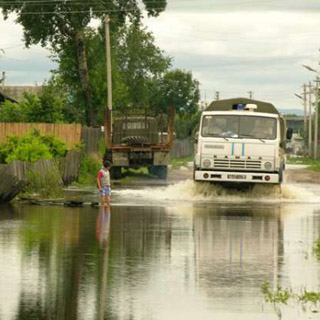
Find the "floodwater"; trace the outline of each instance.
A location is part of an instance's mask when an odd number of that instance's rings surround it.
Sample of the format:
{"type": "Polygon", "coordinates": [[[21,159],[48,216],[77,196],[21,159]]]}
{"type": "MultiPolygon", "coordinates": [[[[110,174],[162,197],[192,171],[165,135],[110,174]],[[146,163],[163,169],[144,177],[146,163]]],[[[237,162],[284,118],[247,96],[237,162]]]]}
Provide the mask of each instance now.
{"type": "MultiPolygon", "coordinates": [[[[304,289],[320,291],[320,265],[312,251],[314,241],[320,237],[320,185],[284,185],[282,189],[259,187],[247,192],[237,192],[206,185],[196,185],[190,180],[166,187],[123,188],[114,191],[111,210],[90,207],[78,208],[15,205],[0,207],[0,320],[27,319],[180,319],[214,319],[241,320],[278,319],[279,311],[264,301],[260,286],[268,280],[272,289],[281,286],[299,292],[304,289]]],[[[313,306],[304,309],[292,302],[281,308],[282,319],[320,319],[313,306]]],[[[93,192],[85,197],[95,199],[93,192]]]]}

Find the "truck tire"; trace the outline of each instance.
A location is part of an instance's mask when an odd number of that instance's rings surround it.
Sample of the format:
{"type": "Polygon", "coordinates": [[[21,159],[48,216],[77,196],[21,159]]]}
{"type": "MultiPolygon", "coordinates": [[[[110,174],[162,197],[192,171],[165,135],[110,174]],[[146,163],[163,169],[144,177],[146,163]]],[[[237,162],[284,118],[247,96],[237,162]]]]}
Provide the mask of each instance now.
{"type": "Polygon", "coordinates": [[[161,179],[166,180],[167,178],[167,166],[157,166],[153,168],[156,170],[155,173],[159,179],[161,179]]]}
{"type": "Polygon", "coordinates": [[[121,167],[117,166],[113,166],[112,168],[111,166],[110,176],[111,174],[111,179],[117,180],[121,178],[121,167]]]}
{"type": "Polygon", "coordinates": [[[279,184],[282,184],[283,180],[283,171],[284,171],[282,167],[279,172],[279,184]]]}
{"type": "Polygon", "coordinates": [[[130,145],[137,145],[148,144],[149,142],[148,138],[143,136],[129,136],[122,138],[122,143],[123,143],[130,145]]]}
{"type": "Polygon", "coordinates": [[[156,175],[156,170],[154,166],[150,166],[149,168],[148,166],[148,173],[151,175],[156,175]]]}

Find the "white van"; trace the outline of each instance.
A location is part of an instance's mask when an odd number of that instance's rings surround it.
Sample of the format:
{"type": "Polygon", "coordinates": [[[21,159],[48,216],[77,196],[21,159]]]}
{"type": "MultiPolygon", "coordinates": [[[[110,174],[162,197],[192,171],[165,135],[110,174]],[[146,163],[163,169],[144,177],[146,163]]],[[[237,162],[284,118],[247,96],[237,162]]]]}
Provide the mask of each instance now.
{"type": "Polygon", "coordinates": [[[224,182],[258,183],[279,184],[283,181],[283,172],[285,168],[285,159],[284,150],[286,139],[291,139],[291,130],[286,131],[284,119],[273,105],[269,103],[245,98],[238,98],[225,100],[215,101],[202,113],[197,142],[194,164],[194,181],[224,182]]]}

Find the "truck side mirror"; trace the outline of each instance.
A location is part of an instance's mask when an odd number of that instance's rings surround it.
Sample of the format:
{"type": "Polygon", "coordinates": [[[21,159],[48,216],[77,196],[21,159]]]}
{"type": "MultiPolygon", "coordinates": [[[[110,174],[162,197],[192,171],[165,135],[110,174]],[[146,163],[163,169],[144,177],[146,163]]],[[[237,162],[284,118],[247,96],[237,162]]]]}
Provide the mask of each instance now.
{"type": "Polygon", "coordinates": [[[291,140],[293,135],[293,129],[292,128],[288,128],[286,134],[286,136],[287,140],[291,140]]]}

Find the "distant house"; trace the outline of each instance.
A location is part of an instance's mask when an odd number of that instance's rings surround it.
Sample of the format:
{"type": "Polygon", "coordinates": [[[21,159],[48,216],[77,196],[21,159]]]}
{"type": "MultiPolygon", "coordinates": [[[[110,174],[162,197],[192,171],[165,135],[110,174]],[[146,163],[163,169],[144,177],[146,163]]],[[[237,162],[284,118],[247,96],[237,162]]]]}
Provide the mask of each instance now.
{"type": "Polygon", "coordinates": [[[1,104],[5,101],[7,100],[12,102],[17,103],[18,101],[12,97],[0,90],[0,104],[1,104]]]}
{"type": "Polygon", "coordinates": [[[302,116],[289,115],[285,115],[284,117],[286,120],[286,124],[287,128],[292,128],[294,133],[298,134],[303,135],[304,129],[304,117],[302,116]]]}
{"type": "Polygon", "coordinates": [[[2,91],[3,93],[12,99],[18,102],[20,102],[22,99],[24,95],[24,93],[28,92],[29,93],[38,94],[38,95],[42,93],[42,86],[20,86],[6,85],[2,91]]]}

